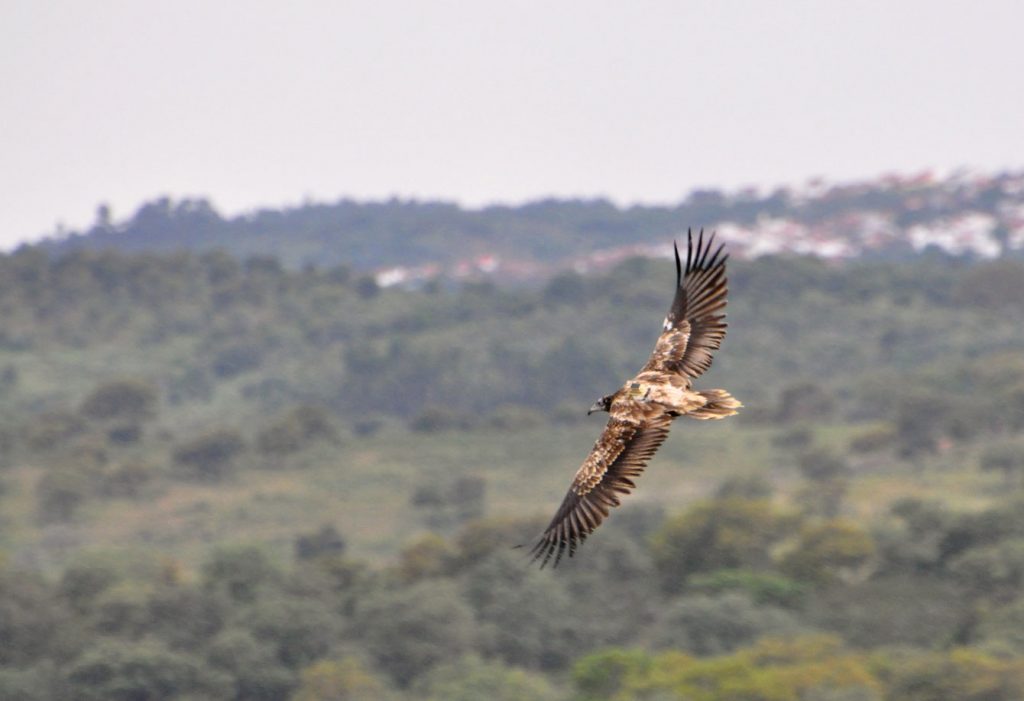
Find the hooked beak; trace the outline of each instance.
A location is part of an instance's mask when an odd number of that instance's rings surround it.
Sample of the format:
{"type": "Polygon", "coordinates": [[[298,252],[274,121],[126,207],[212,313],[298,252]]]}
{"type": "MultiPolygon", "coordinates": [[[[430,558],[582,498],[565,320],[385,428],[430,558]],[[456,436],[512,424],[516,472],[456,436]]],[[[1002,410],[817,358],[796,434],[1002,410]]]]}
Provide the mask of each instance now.
{"type": "Polygon", "coordinates": [[[591,406],[587,412],[588,416],[595,412],[602,411],[604,410],[602,404],[599,400],[591,406]]]}

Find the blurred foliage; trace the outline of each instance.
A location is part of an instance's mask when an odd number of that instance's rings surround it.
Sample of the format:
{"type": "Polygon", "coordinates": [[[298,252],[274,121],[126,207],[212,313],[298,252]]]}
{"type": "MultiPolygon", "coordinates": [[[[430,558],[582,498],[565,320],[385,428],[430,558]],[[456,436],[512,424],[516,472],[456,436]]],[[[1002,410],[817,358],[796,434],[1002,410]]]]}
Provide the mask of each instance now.
{"type": "Polygon", "coordinates": [[[717,570],[742,568],[763,569],[770,564],[770,551],[773,545],[789,534],[793,527],[793,517],[775,509],[769,500],[729,497],[698,504],[686,512],[668,520],[652,539],[652,552],[664,589],[668,592],[678,592],[684,588],[688,578],[695,574],[712,572],[717,570]]]}
{"type": "MultiPolygon", "coordinates": [[[[730,336],[702,386],[726,386],[748,406],[735,420],[699,427],[681,421],[631,496],[575,557],[553,571],[532,569],[523,549],[542,529],[601,422],[585,409],[642,364],[668,302],[671,264],[636,259],[597,277],[566,272],[538,288],[435,285],[418,292],[382,287],[348,267],[291,269],[268,257],[239,260],[221,252],[128,255],[84,250],[53,258],[25,247],[0,259],[0,535],[0,698],[194,700],[460,699],[778,701],[1017,700],[1024,694],[1024,543],[1020,451],[1024,417],[1024,307],[1004,301],[1024,276],[1015,261],[974,265],[943,257],[839,265],[779,256],[730,265],[730,336]]],[[[223,226],[203,204],[159,204],[137,216],[152,230],[223,226]]],[[[560,212],[584,230],[588,208],[537,203],[530,217],[560,212]]],[[[734,206],[709,196],[692,202],[698,209],[734,206]]],[[[389,213],[411,221],[422,207],[389,213]]]]}
{"type": "Polygon", "coordinates": [[[780,563],[781,570],[797,581],[821,585],[848,574],[852,575],[868,561],[876,549],[870,536],[855,523],[840,519],[836,519],[803,527],[794,548],[784,556],[780,563]]]}
{"type": "Polygon", "coordinates": [[[339,660],[322,660],[306,668],[302,674],[300,687],[292,697],[292,701],[388,701],[397,697],[389,688],[387,683],[358,660],[350,656],[339,660]]]}
{"type": "Polygon", "coordinates": [[[156,412],[158,397],[157,388],[145,381],[129,379],[109,381],[99,386],[86,396],[81,407],[81,413],[86,417],[93,420],[123,420],[137,422],[154,417],[156,412]]]}
{"type": "Polygon", "coordinates": [[[337,442],[338,431],[328,410],[319,406],[303,405],[292,408],[260,430],[255,441],[260,451],[269,455],[280,455],[298,452],[311,443],[317,441],[337,442]]]}
{"type": "Polygon", "coordinates": [[[245,446],[244,439],[238,431],[231,429],[214,429],[187,441],[176,448],[173,453],[173,461],[181,467],[182,475],[203,481],[215,482],[223,479],[231,473],[235,459],[245,446]]]}
{"type": "Polygon", "coordinates": [[[1024,644],[1017,633],[1024,584],[1023,525],[1013,502],[971,514],[955,514],[928,502],[905,500],[893,506],[889,531],[876,550],[871,536],[854,521],[775,511],[765,500],[739,498],[727,492],[666,518],[648,544],[611,524],[580,555],[553,572],[533,568],[507,546],[536,525],[488,520],[469,522],[454,539],[430,535],[411,540],[392,567],[376,570],[345,559],[343,536],[330,525],[299,538],[293,564],[276,563],[261,547],[224,545],[212,552],[195,577],[184,579],[173,562],[135,563],[98,555],[69,564],[55,581],[11,565],[0,566],[0,636],[8,643],[0,654],[0,690],[23,698],[381,699],[385,700],[499,698],[548,700],[663,698],[722,700],[975,699],[1012,701],[1024,688],[1024,644]],[[693,569],[674,589],[660,589],[668,552],[693,569]],[[920,552],[894,545],[901,538],[913,543],[920,532],[933,536],[920,552]],[[706,534],[667,551],[667,544],[692,528],[706,534]],[[710,552],[698,561],[686,553],[698,544],[710,552]]]}
{"type": "Polygon", "coordinates": [[[471,656],[461,658],[453,662],[439,665],[416,684],[414,692],[418,698],[428,701],[476,701],[480,699],[499,701],[557,701],[562,697],[542,675],[515,668],[511,668],[498,662],[489,662],[471,656]]]}

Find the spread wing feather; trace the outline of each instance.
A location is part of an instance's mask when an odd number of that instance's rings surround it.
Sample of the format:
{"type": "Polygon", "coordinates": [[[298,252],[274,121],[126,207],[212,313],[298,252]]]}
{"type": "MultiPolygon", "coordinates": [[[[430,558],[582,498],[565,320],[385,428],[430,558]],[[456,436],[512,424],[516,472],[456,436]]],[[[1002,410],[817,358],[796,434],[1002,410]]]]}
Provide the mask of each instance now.
{"type": "Polygon", "coordinates": [[[719,245],[713,252],[714,234],[705,240],[702,229],[695,243],[692,232],[688,233],[688,244],[685,271],[682,266],[677,246],[675,252],[677,275],[677,289],[672,305],[665,320],[663,332],[657,342],[650,358],[642,371],[656,371],[681,374],[691,379],[698,377],[710,367],[714,351],[718,349],[726,332],[725,313],[727,285],[724,267],[729,255],[723,253],[724,245],[719,245]]]}
{"type": "Polygon", "coordinates": [[[635,486],[634,479],[640,475],[648,462],[668,435],[671,416],[663,413],[651,418],[623,414],[612,417],[587,458],[577,472],[569,490],[551,522],[531,551],[535,560],[540,558],[542,568],[554,557],[554,567],[566,553],[571,557],[589,534],[599,526],[608,515],[610,509],[620,505],[620,495],[628,495],[635,486]]]}

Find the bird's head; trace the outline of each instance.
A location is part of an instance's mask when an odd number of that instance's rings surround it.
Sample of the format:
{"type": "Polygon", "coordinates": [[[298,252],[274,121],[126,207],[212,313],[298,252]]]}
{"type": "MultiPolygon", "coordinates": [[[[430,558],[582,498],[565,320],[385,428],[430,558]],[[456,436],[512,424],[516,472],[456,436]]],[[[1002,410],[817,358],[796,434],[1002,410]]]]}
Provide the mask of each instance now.
{"type": "Polygon", "coordinates": [[[606,395],[595,402],[590,408],[587,413],[589,415],[597,411],[603,411],[608,412],[612,403],[613,395],[606,395]]]}

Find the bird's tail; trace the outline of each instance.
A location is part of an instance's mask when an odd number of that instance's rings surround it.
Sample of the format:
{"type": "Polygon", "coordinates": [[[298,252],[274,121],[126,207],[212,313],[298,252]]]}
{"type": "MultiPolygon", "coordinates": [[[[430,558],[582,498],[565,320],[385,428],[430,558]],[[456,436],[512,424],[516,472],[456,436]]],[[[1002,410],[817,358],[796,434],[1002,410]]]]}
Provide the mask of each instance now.
{"type": "Polygon", "coordinates": [[[706,404],[685,414],[688,417],[701,420],[720,419],[736,414],[743,405],[728,392],[722,389],[712,389],[696,392],[706,399],[706,404]]]}

